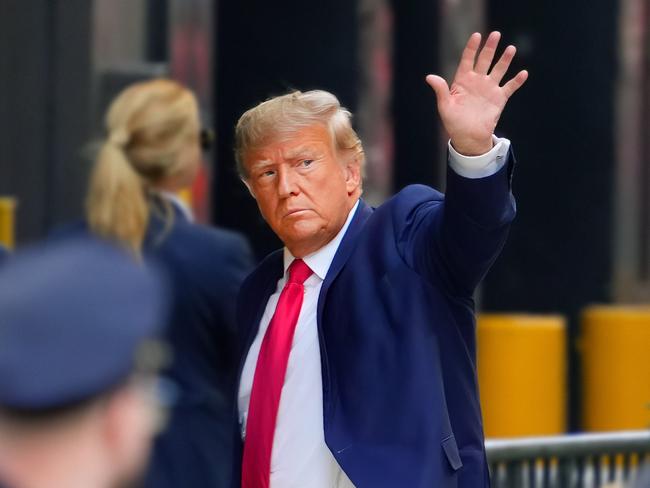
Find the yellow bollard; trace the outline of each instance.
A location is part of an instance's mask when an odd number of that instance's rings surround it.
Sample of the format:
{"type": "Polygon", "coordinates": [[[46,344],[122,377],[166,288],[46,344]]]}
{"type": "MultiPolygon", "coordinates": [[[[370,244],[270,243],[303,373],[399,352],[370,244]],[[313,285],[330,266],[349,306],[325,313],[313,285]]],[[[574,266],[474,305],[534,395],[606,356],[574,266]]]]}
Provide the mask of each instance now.
{"type": "Polygon", "coordinates": [[[583,311],[581,336],[579,347],[582,357],[582,418],[584,431],[600,431],[650,428],[650,305],[638,306],[591,306],[583,311]]]}
{"type": "Polygon", "coordinates": [[[509,437],[562,434],[566,429],[566,325],[563,317],[516,314],[483,314],[478,316],[478,374],[485,433],[486,437],[509,437]]]}
{"type": "Polygon", "coordinates": [[[13,249],[15,242],[14,232],[15,218],[16,200],[11,197],[0,197],[0,243],[11,249],[13,249]]]}

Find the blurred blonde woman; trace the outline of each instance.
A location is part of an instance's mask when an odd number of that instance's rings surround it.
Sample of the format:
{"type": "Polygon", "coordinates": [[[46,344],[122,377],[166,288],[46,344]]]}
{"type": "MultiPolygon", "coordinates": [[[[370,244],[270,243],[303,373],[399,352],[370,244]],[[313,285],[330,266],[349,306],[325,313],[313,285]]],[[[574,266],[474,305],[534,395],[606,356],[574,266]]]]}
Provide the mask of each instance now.
{"type": "Polygon", "coordinates": [[[153,488],[190,487],[210,488],[227,486],[230,474],[232,430],[230,422],[233,409],[235,365],[234,361],[234,307],[239,286],[252,266],[248,243],[238,234],[195,224],[174,193],[189,186],[195,178],[201,161],[200,126],[197,102],[191,91],[173,80],[157,79],[132,85],[119,94],[110,105],[106,118],[106,137],[99,151],[90,180],[86,202],[86,218],[82,230],[117,243],[140,259],[157,261],[170,275],[174,288],[176,302],[172,321],[167,331],[167,339],[173,350],[173,361],[167,373],[179,390],[167,429],[159,438],[155,447],[146,485],[153,488]]]}

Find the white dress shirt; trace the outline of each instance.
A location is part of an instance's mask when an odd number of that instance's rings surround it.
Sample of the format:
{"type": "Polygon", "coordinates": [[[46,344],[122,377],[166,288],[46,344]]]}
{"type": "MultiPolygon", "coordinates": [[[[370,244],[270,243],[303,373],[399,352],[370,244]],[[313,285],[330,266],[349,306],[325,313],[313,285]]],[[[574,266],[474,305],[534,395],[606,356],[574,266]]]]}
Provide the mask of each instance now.
{"type": "MultiPolygon", "coordinates": [[[[317,321],[317,306],[320,290],[338,248],[359,204],[358,201],[351,210],[343,227],[333,240],[314,253],[303,258],[314,274],[304,282],[305,295],[296,327],[280,401],[272,450],[270,482],[271,488],[354,488],[353,484],[339,466],[325,442],[323,423],[323,403],[321,365],[317,321]]],[[[288,278],[287,270],[294,258],[285,247],[284,252],[284,275],[278,282],[275,292],[269,298],[256,336],[251,346],[243,369],[239,388],[238,405],[242,439],[244,436],[255,369],[262,341],[276,308],[280,294],[288,278]]],[[[493,150],[483,155],[475,157],[461,156],[449,143],[449,165],[456,173],[468,178],[482,178],[496,173],[504,164],[510,143],[507,139],[499,139],[495,137],[493,150]]]]}

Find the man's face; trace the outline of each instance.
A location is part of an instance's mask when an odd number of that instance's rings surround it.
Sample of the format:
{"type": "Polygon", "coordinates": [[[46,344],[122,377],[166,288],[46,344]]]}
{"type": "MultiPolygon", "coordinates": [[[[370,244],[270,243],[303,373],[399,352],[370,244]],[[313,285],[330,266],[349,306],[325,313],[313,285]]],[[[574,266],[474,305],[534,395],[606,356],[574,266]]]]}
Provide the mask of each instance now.
{"type": "Polygon", "coordinates": [[[343,226],[350,211],[360,194],[360,164],[352,155],[340,155],[335,152],[328,129],[318,124],[297,131],[289,136],[271,142],[260,149],[248,152],[244,162],[248,175],[245,181],[257,202],[263,217],[288,248],[294,256],[301,258],[319,249],[333,239],[343,226]]]}

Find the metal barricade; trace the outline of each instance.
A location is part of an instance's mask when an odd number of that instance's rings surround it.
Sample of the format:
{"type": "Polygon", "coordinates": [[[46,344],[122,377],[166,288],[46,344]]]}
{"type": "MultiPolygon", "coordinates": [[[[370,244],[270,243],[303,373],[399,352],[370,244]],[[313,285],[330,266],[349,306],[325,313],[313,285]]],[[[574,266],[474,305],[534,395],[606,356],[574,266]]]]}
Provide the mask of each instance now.
{"type": "Polygon", "coordinates": [[[487,440],[485,444],[493,488],[596,488],[601,487],[650,488],[646,481],[641,481],[641,476],[645,477],[650,469],[650,431],[626,431],[620,432],[512,439],[487,440]]]}

